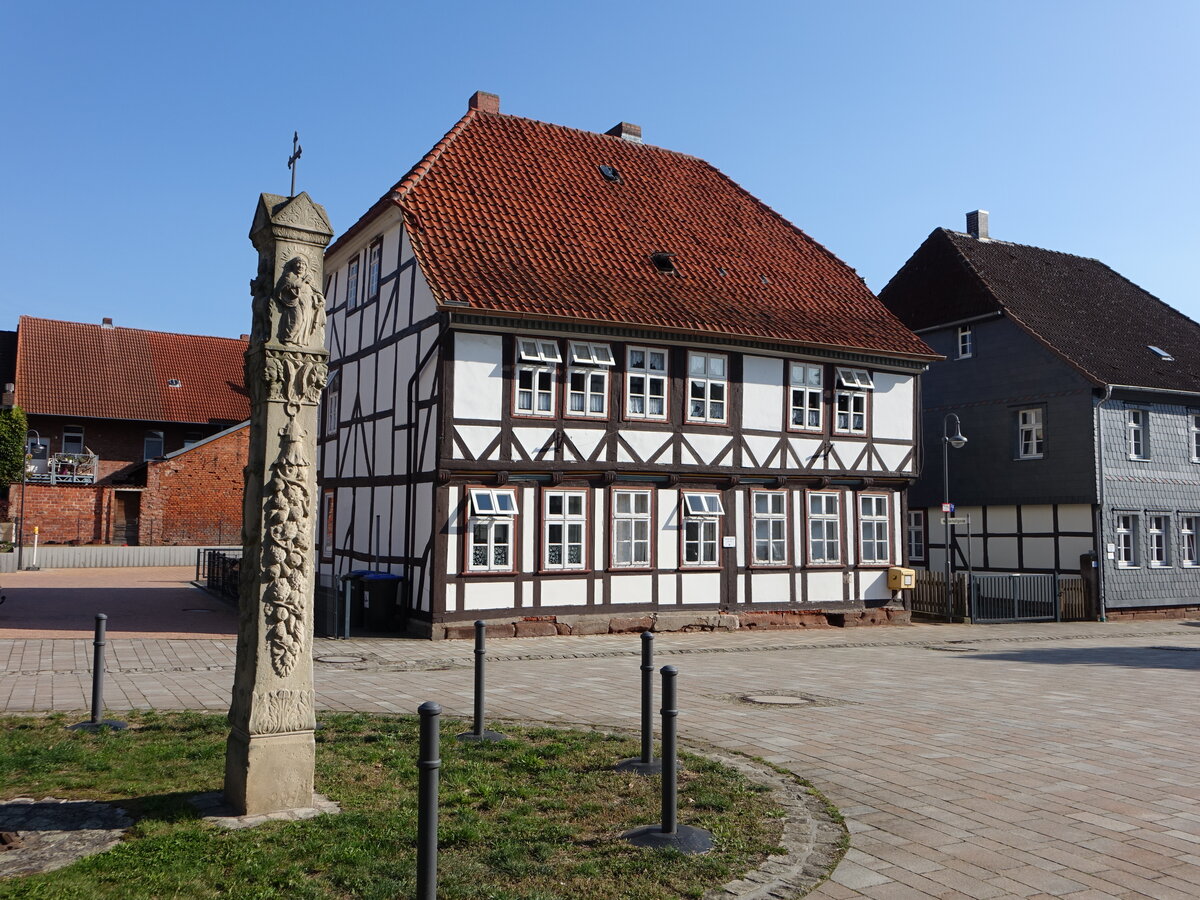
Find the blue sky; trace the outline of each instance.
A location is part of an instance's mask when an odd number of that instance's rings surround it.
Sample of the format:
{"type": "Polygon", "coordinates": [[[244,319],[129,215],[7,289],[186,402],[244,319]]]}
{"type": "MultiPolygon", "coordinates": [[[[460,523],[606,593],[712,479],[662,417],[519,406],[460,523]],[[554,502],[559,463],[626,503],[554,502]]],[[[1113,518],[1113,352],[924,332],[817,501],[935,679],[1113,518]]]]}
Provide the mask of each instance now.
{"type": "Polygon", "coordinates": [[[1195,48],[1200,37],[1200,4],[1191,0],[1019,2],[809,2],[401,3],[66,3],[9,5],[0,37],[0,67],[6,86],[5,139],[0,141],[3,285],[0,289],[0,328],[13,329],[20,314],[157,329],[234,336],[249,329],[249,285],[256,259],[246,236],[259,191],[287,193],[292,131],[298,128],[304,149],[298,185],[325,206],[338,233],[347,228],[458,119],[475,89],[499,93],[505,112],[601,132],[622,119],[642,125],[647,142],[704,157],[839,255],[878,290],[936,226],[962,229],[966,210],[989,209],[993,237],[1097,257],[1190,316],[1200,319],[1200,197],[1195,48]]]}

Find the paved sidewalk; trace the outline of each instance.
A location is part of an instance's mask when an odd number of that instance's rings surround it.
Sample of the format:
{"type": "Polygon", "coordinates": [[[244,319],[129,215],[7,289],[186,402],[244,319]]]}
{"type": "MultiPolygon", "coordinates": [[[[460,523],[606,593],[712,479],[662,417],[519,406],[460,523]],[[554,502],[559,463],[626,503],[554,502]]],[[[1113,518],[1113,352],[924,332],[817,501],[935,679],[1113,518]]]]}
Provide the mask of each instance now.
{"type": "MultiPolygon", "coordinates": [[[[829,898],[1149,897],[1164,900],[1200,897],[1200,622],[1010,626],[923,626],[816,631],[657,636],[658,660],[680,668],[682,741],[763,756],[812,780],[846,814],[853,846],[830,880],[811,896],[829,898]],[[745,693],[799,692],[816,702],[792,707],[752,705],[739,701],[745,693]]],[[[635,635],[496,640],[489,643],[489,712],[493,717],[636,728],[639,640],[635,635]]],[[[424,700],[437,699],[451,715],[471,715],[470,642],[317,641],[316,685],[321,709],[411,712],[424,700]]],[[[230,639],[115,639],[110,644],[109,706],[225,710],[232,681],[233,643],[230,639]]],[[[90,640],[0,639],[0,708],[13,712],[84,708],[88,701],[90,640]]]]}

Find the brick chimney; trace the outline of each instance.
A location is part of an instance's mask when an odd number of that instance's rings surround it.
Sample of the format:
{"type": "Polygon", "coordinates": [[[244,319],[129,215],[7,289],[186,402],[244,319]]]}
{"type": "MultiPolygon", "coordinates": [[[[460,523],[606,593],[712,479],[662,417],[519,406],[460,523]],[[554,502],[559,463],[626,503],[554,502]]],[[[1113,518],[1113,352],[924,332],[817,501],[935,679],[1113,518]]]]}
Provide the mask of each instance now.
{"type": "Polygon", "coordinates": [[[104,329],[114,329],[113,321],[112,317],[103,317],[101,327],[104,329]]]}
{"type": "Polygon", "coordinates": [[[476,91],[469,100],[468,105],[469,109],[488,113],[499,114],[500,110],[500,97],[496,94],[480,91],[476,91]]]}
{"type": "Polygon", "coordinates": [[[969,235],[978,239],[985,240],[989,240],[988,225],[988,219],[989,213],[985,210],[975,210],[966,214],[966,230],[969,235]]]}
{"type": "Polygon", "coordinates": [[[604,133],[608,135],[615,136],[634,143],[643,143],[642,132],[641,126],[626,122],[620,122],[604,133]]]}

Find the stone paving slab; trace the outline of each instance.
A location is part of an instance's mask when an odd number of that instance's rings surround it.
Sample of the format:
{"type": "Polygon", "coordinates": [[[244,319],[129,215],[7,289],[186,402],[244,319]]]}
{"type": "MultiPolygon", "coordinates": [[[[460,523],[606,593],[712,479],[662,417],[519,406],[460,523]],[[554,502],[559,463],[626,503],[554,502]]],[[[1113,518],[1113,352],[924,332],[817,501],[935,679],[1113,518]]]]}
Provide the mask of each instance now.
{"type": "MultiPolygon", "coordinates": [[[[813,781],[846,815],[852,851],[813,896],[825,898],[971,897],[1198,898],[1200,885],[1200,622],[1134,622],[993,626],[925,625],[800,632],[658,635],[658,661],[679,667],[681,742],[764,758],[813,781]],[[739,702],[741,694],[797,694],[829,701],[795,706],[739,702]]],[[[629,635],[496,640],[489,643],[489,711],[498,726],[508,719],[636,730],[639,638],[629,635]]],[[[361,656],[363,663],[315,665],[318,706],[323,710],[413,713],[423,700],[438,700],[450,716],[471,716],[471,642],[317,641],[316,655],[361,656]]],[[[225,710],[232,681],[233,640],[228,639],[115,638],[107,701],[113,711],[135,707],[225,710]]],[[[0,708],[12,712],[84,709],[89,693],[90,641],[0,639],[0,708]]]]}

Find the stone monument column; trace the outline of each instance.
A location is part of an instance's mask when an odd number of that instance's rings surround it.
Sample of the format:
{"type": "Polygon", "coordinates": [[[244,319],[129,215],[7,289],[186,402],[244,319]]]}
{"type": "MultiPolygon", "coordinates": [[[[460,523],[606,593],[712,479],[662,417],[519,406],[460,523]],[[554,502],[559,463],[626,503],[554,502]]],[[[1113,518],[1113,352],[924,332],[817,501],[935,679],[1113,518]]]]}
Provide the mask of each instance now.
{"type": "Polygon", "coordinates": [[[315,749],[312,654],[315,563],[317,406],[326,382],[325,299],[322,293],[323,251],[333,235],[325,210],[303,193],[291,198],[267,194],[261,195],[249,237],[259,253],[258,275],[251,283],[253,318],[244,371],[251,404],[250,443],[245,478],[244,514],[236,672],[229,717],[231,729],[227,744],[224,795],[226,803],[242,816],[313,807],[315,749]]]}

